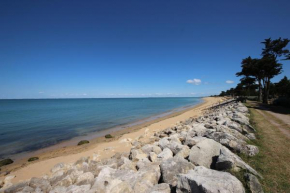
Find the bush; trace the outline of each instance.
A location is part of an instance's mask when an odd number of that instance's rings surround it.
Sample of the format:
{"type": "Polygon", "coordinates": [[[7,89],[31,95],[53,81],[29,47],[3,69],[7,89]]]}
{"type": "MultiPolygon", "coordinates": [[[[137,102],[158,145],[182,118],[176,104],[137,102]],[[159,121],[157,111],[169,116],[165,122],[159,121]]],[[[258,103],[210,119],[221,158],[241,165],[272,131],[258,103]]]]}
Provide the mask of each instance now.
{"type": "Polygon", "coordinates": [[[286,107],[290,108],[290,98],[284,97],[279,97],[279,98],[273,101],[273,103],[274,105],[286,107]]]}
{"type": "Polygon", "coordinates": [[[5,160],[1,160],[0,163],[0,167],[14,163],[13,162],[13,160],[11,159],[3,159],[5,160]]]}
{"type": "Polygon", "coordinates": [[[110,134],[108,134],[104,136],[106,137],[104,138],[112,138],[114,137],[110,134]]]}
{"type": "Polygon", "coordinates": [[[78,145],[88,144],[90,142],[87,140],[83,140],[79,142],[78,145]]]}
{"type": "Polygon", "coordinates": [[[28,159],[28,162],[30,162],[40,159],[37,157],[32,157],[28,159]]]}

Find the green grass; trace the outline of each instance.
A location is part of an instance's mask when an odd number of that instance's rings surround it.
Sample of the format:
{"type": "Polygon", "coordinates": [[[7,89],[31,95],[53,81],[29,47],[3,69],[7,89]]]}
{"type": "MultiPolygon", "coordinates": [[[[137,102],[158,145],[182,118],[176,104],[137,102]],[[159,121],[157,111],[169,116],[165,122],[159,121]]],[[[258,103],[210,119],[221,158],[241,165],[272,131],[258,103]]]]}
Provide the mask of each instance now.
{"type": "Polygon", "coordinates": [[[243,160],[244,160],[261,174],[264,178],[263,180],[259,179],[262,185],[265,192],[278,192],[280,193],[285,192],[290,192],[290,140],[286,137],[266,119],[258,112],[248,104],[247,106],[250,108],[250,112],[251,116],[250,119],[252,126],[257,130],[256,135],[257,139],[250,143],[259,147],[260,153],[253,157],[248,157],[244,155],[240,155],[243,160]]]}

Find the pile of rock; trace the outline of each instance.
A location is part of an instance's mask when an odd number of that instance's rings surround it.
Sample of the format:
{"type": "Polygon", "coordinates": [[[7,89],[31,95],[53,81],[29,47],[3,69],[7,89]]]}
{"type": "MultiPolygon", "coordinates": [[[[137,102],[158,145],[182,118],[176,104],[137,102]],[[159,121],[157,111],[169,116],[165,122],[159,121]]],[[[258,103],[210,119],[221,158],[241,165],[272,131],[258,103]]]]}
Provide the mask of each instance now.
{"type": "Polygon", "coordinates": [[[128,153],[118,153],[110,159],[99,160],[95,155],[93,159],[83,158],[72,164],[66,164],[62,163],[58,164],[52,168],[50,176],[45,176],[41,178],[36,178],[10,186],[9,181],[4,184],[3,192],[39,192],[62,193],[127,193],[135,192],[142,193],[167,193],[176,192],[180,193],[187,192],[205,193],[212,192],[231,192],[238,193],[246,192],[243,184],[234,176],[227,171],[241,171],[246,172],[245,178],[248,182],[248,188],[253,192],[263,192],[256,176],[261,177],[257,172],[234,153],[242,153],[252,157],[260,151],[257,147],[252,145],[248,145],[246,141],[255,139],[255,130],[249,125],[248,110],[242,103],[231,102],[204,115],[198,118],[192,118],[178,123],[173,127],[154,134],[150,139],[150,142],[145,143],[138,140],[132,142],[132,150],[128,153]]]}

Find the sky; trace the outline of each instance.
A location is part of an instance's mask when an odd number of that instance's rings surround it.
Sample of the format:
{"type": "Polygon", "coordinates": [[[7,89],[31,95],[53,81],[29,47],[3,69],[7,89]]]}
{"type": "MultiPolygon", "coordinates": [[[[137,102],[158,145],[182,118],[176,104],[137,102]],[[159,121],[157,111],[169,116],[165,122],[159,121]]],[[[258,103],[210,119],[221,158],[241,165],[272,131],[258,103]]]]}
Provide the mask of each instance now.
{"type": "MultiPolygon", "coordinates": [[[[144,1],[132,0],[81,0],[41,0],[0,0],[0,99],[33,98],[79,98],[112,97],[142,97],[205,96],[218,94],[222,91],[236,86],[240,78],[234,74],[241,70],[241,60],[249,56],[260,57],[263,46],[260,42],[267,38],[290,38],[290,0],[221,0],[217,1],[209,0],[200,1],[194,0],[148,0],[144,1]]],[[[283,73],[272,80],[277,83],[284,75],[290,77],[290,61],[283,61],[283,73]]]]}

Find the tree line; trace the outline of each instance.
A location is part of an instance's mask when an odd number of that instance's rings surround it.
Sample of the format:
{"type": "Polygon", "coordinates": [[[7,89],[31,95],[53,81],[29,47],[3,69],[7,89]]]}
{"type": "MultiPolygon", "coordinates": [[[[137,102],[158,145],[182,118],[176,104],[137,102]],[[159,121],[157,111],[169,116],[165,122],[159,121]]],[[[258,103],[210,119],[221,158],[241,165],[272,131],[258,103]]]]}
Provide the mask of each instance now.
{"type": "Polygon", "coordinates": [[[273,39],[269,38],[261,42],[264,46],[263,50],[262,48],[261,58],[253,58],[250,56],[242,60],[241,65],[242,70],[236,73],[236,76],[241,77],[240,82],[237,86],[226,91],[221,92],[220,96],[232,95],[239,96],[257,96],[257,100],[262,102],[268,105],[268,100],[270,95],[274,95],[285,96],[290,97],[290,80],[286,76],[279,82],[275,84],[271,82],[272,78],[282,73],[283,67],[282,62],[286,60],[290,60],[290,51],[286,48],[290,40],[286,38],[282,39],[283,38],[273,39]]]}

